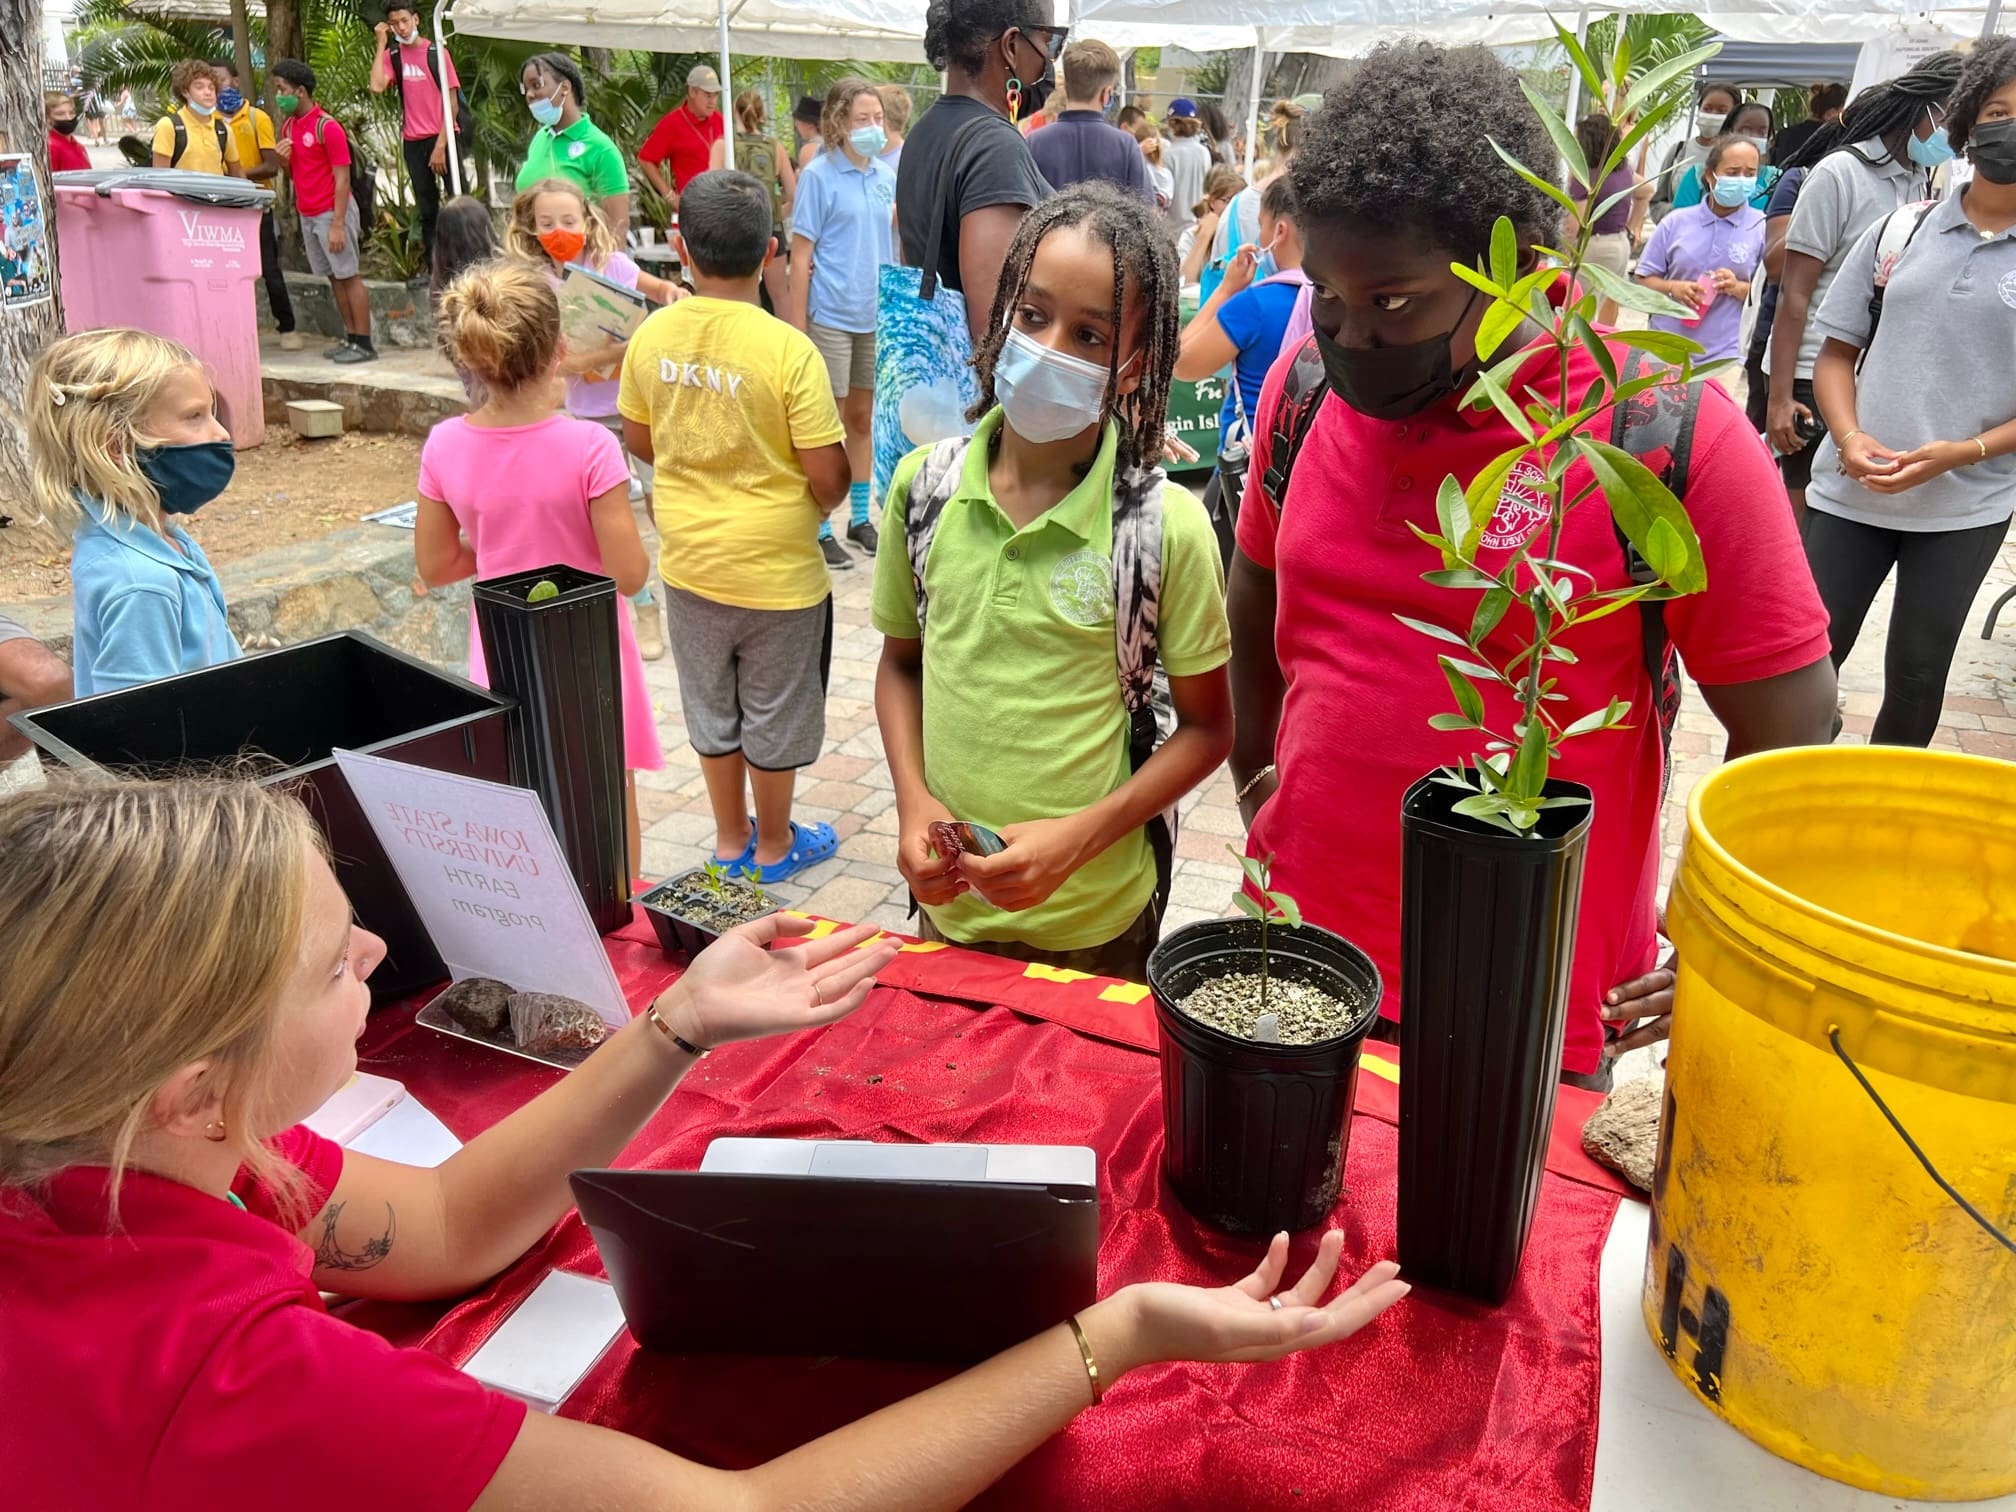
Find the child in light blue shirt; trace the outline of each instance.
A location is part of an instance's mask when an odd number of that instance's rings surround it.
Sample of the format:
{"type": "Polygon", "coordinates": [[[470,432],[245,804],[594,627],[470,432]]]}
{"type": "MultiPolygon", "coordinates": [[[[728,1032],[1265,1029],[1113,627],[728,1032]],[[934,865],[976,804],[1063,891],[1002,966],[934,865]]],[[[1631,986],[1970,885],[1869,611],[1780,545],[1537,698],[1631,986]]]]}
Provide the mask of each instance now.
{"type": "Polygon", "coordinates": [[[171,518],[192,512],[224,491],[236,466],[231,439],[214,414],[214,396],[197,358],[178,343],[134,329],[110,328],[72,334],[51,345],[37,362],[28,387],[29,449],[34,503],[44,518],[76,521],[72,561],[75,690],[79,697],[113,691],[232,659],[243,654],[229,626],[221,584],[202,550],[171,518]]]}

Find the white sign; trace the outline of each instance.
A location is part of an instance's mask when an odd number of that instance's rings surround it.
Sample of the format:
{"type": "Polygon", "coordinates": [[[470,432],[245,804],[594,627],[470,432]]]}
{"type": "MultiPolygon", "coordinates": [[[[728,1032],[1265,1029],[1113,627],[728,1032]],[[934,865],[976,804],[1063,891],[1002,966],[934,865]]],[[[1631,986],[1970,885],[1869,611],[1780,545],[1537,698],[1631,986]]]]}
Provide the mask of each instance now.
{"type": "Polygon", "coordinates": [[[614,1029],[627,1025],[631,1017],[606,952],[536,794],[522,789],[338,749],[333,754],[452,978],[485,977],[503,981],[517,990],[559,994],[589,1005],[614,1029]]]}

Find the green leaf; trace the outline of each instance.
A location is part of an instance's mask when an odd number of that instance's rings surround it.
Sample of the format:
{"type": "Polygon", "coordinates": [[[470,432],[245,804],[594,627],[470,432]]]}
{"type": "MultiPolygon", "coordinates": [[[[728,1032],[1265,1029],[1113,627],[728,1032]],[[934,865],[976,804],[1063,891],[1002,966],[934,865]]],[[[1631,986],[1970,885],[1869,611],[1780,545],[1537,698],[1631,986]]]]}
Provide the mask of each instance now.
{"type": "Polygon", "coordinates": [[[1506,289],[1484,273],[1463,263],[1450,263],[1451,272],[1473,287],[1495,299],[1504,297],[1506,289]]]}
{"type": "Polygon", "coordinates": [[[1460,544],[1467,539],[1471,523],[1471,509],[1461,486],[1453,475],[1446,475],[1438,488],[1436,504],[1438,519],[1443,535],[1452,543],[1460,544]]]}
{"type": "Polygon", "coordinates": [[[1511,592],[1502,587],[1494,587],[1484,594],[1473,616],[1467,642],[1473,648],[1479,646],[1503,618],[1512,600],[1511,592]]]}
{"type": "Polygon", "coordinates": [[[1597,475],[1614,520],[1663,580],[1683,593],[1701,592],[1706,586],[1706,574],[1697,537],[1682,505],[1661,480],[1637,458],[1609,444],[1583,435],[1572,441],[1597,475]],[[1654,545],[1654,521],[1664,522],[1672,533],[1654,545]]]}
{"type": "Polygon", "coordinates": [[[1591,176],[1585,155],[1575,134],[1555,111],[1545,96],[1522,78],[1520,85],[1534,111],[1549,134],[1566,167],[1572,182],[1589,184],[1591,176]]]}
{"type": "Polygon", "coordinates": [[[1269,901],[1278,912],[1281,919],[1291,928],[1300,928],[1303,922],[1298,903],[1292,896],[1282,892],[1272,892],[1267,895],[1269,901]]]}
{"type": "MultiPolygon", "coordinates": [[[[1576,665],[1579,659],[1568,647],[1555,643],[1548,646],[1546,658],[1566,665],[1576,665]]],[[[1578,615],[1575,623],[1580,623],[1585,616],[1578,615]]]]}
{"type": "Polygon", "coordinates": [[[1604,618],[1633,604],[1648,596],[1650,590],[1645,586],[1640,585],[1624,590],[1620,590],[1614,595],[1598,595],[1607,600],[1596,608],[1577,613],[1575,622],[1578,626],[1604,618]]]}
{"type": "Polygon", "coordinates": [[[1431,716],[1428,722],[1433,729],[1444,731],[1472,730],[1478,728],[1475,722],[1460,714],[1448,713],[1439,713],[1431,716]]]}
{"type": "Polygon", "coordinates": [[[1473,556],[1485,527],[1495,513],[1503,486],[1513,467],[1528,454],[1529,448],[1522,444],[1507,449],[1480,470],[1464,490],[1470,508],[1473,534],[1462,542],[1463,555],[1473,556]]]}
{"type": "Polygon", "coordinates": [[[1676,364],[1701,354],[1703,349],[1697,341],[1678,333],[1646,329],[1642,330],[1619,330],[1612,333],[1612,339],[1622,345],[1638,349],[1669,363],[1676,364]]]}
{"type": "Polygon", "coordinates": [[[1526,323],[1528,317],[1524,307],[1505,299],[1498,299],[1487,309],[1480,323],[1474,343],[1478,357],[1489,360],[1506,339],[1526,323]]]}
{"type": "Polygon", "coordinates": [[[1258,920],[1265,919],[1265,909],[1248,894],[1242,891],[1234,895],[1233,901],[1235,908],[1249,917],[1258,920]]]}
{"type": "Polygon", "coordinates": [[[1606,707],[1581,716],[1562,730],[1563,739],[1589,733],[1605,728],[1609,718],[1609,708],[1606,707]]]}
{"type": "Polygon", "coordinates": [[[1500,414],[1529,445],[1534,441],[1535,433],[1531,423],[1506,391],[1489,372],[1482,372],[1477,377],[1476,386],[1486,394],[1500,414]]]}
{"type": "Polygon", "coordinates": [[[1544,193],[1565,209],[1579,214],[1577,203],[1561,186],[1532,172],[1495,139],[1487,138],[1495,153],[1528,184],[1544,193]]]}
{"type": "Polygon", "coordinates": [[[1471,588],[1488,589],[1496,585],[1496,580],[1481,571],[1466,567],[1459,567],[1422,573],[1422,580],[1436,587],[1466,589],[1471,588]]]}
{"type": "Polygon", "coordinates": [[[1407,616],[1395,614],[1395,618],[1401,623],[1421,634],[1467,648],[1470,643],[1462,636],[1449,629],[1407,616]]]}
{"type": "Polygon", "coordinates": [[[1630,279],[1624,278],[1597,264],[1587,262],[1579,270],[1582,277],[1597,288],[1600,293],[1624,307],[1645,313],[1685,318],[1692,312],[1674,300],[1630,279]]]}
{"type": "Polygon", "coordinates": [[[1649,101],[1655,100],[1666,84],[1686,74],[1690,74],[1699,66],[1716,56],[1721,50],[1721,43],[1712,43],[1656,64],[1633,81],[1617,114],[1617,119],[1625,118],[1644,108],[1649,101]]]}
{"type": "Polygon", "coordinates": [[[1267,880],[1267,869],[1264,862],[1243,852],[1229,843],[1226,848],[1235,856],[1245,877],[1258,888],[1264,888],[1267,880]]]}
{"type": "Polygon", "coordinates": [[[1578,314],[1571,317],[1571,327],[1580,343],[1596,364],[1606,385],[1613,387],[1619,382],[1619,371],[1608,344],[1594,329],[1590,322],[1578,314]]]}
{"type": "Polygon", "coordinates": [[[1589,99],[1592,103],[1603,99],[1604,78],[1573,31],[1565,28],[1557,20],[1554,24],[1559,39],[1582,78],[1589,99]]]}
{"type": "Polygon", "coordinates": [[[1495,794],[1478,794],[1458,801],[1451,805],[1451,812],[1473,818],[1484,819],[1503,812],[1507,801],[1495,794]]]}
{"type": "Polygon", "coordinates": [[[1444,659],[1464,674],[1476,679],[1495,684],[1506,681],[1497,669],[1475,662],[1453,657],[1444,659]]]}
{"type": "Polygon", "coordinates": [[[1501,216],[1494,222],[1491,239],[1489,264],[1491,276],[1496,283],[1509,287],[1518,276],[1518,246],[1516,232],[1509,217],[1501,216]]]}
{"type": "Polygon", "coordinates": [[[1525,802],[1537,801],[1546,780],[1550,753],[1548,728],[1543,719],[1536,717],[1528,722],[1517,754],[1507,775],[1507,790],[1525,802]]]}
{"type": "Polygon", "coordinates": [[[1475,726],[1482,726],[1485,714],[1482,695],[1469,677],[1457,668],[1450,658],[1437,657],[1460,710],[1475,726]]]}

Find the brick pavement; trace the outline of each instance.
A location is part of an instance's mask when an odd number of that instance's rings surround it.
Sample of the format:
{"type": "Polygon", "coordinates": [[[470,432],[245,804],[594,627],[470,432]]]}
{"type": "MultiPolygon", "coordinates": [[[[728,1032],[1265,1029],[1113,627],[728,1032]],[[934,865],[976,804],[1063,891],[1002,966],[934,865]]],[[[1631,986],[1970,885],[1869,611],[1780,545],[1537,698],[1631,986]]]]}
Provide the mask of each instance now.
{"type": "MultiPolygon", "coordinates": [[[[789,904],[836,918],[870,920],[890,929],[906,929],[907,892],[895,867],[895,797],[872,707],[872,683],[881,640],[869,623],[871,571],[859,554],[855,570],[835,574],[835,650],[826,746],[820,761],[800,777],[798,817],[833,823],[841,841],[837,856],[777,889],[789,904]]],[[[1977,601],[1957,654],[1935,747],[2016,759],[2016,605],[2011,608],[1991,643],[1977,638],[1985,608],[2001,590],[2016,583],[2016,538],[2011,538],[1977,601]]],[[[662,877],[711,855],[712,819],[694,754],[686,743],[670,655],[646,667],[669,763],[665,772],[639,775],[647,876],[662,877]]],[[[1223,847],[1243,834],[1229,774],[1223,770],[1185,799],[1167,929],[1227,913],[1239,872],[1223,847]]],[[[1669,881],[1685,829],[1685,804],[1694,784],[1721,761],[1722,731],[1697,690],[1690,687],[1675,735],[1675,775],[1664,818],[1664,879],[1669,881]]],[[[1889,609],[1887,588],[1872,610],[1860,644],[1841,677],[1848,694],[1843,743],[1864,741],[1880,700],[1881,669],[1889,609]]]]}

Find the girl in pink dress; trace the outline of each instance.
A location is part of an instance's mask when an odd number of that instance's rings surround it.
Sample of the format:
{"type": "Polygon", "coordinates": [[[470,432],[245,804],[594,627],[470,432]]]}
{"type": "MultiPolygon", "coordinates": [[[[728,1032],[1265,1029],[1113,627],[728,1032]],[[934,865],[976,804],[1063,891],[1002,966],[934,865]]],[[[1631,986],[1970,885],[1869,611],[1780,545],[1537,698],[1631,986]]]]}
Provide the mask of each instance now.
{"type": "MultiPolygon", "coordinates": [[[[441,330],[453,362],[477,376],[488,394],[471,414],[437,423],[426,441],[420,464],[415,540],[416,568],[426,585],[440,586],[473,576],[492,578],[560,563],[613,578],[620,594],[634,595],[649,577],[649,561],[630,506],[628,471],[619,442],[602,426],[556,412],[562,346],[558,300],[543,271],[521,262],[499,261],[477,265],[455,281],[441,299],[441,330]]],[[[642,860],[633,772],[664,765],[631,617],[618,612],[620,668],[629,790],[630,868],[635,876],[642,860]]],[[[469,676],[479,684],[488,681],[472,617],[469,676]]]]}

